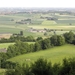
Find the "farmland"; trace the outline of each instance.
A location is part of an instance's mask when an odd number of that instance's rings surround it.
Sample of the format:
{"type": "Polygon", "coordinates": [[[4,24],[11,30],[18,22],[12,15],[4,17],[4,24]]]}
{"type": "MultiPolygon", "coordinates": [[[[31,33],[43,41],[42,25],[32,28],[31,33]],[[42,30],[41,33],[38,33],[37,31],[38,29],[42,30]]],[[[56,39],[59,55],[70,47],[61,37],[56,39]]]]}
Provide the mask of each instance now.
{"type": "Polygon", "coordinates": [[[11,34],[16,33],[20,33],[18,32],[23,31],[24,32],[24,36],[28,36],[31,35],[35,37],[41,36],[42,37],[46,37],[43,35],[45,34],[40,32],[38,33],[39,32],[34,33],[30,31],[29,32],[30,28],[37,29],[44,29],[42,30],[46,29],[50,29],[51,30],[52,28],[53,31],[51,32],[48,33],[48,36],[50,36],[54,34],[53,32],[54,30],[55,31],[56,31],[56,34],[62,34],[71,30],[74,32],[75,32],[75,16],[71,14],[65,14],[61,15],[58,13],[52,14],[54,13],[49,13],[45,14],[41,13],[35,13],[37,14],[33,13],[19,13],[15,14],[5,15],[0,15],[0,32],[1,34],[4,33],[8,33],[6,34],[10,33],[11,34]],[[51,17],[54,17],[58,19],[56,20],[47,20],[51,17]],[[26,21],[29,19],[30,19],[30,21],[26,21]]]}
{"type": "Polygon", "coordinates": [[[53,11],[43,11],[39,10],[38,12],[31,10],[27,11],[27,10],[23,11],[20,12],[18,11],[10,12],[8,10],[8,14],[7,12],[1,13],[0,11],[0,38],[3,42],[1,42],[0,45],[0,49],[3,50],[3,49],[7,51],[0,51],[0,57],[1,55],[0,62],[0,74],[2,75],[5,71],[5,69],[10,68],[11,68],[10,65],[13,67],[13,62],[17,62],[21,64],[26,63],[30,64],[30,63],[35,61],[39,58],[42,58],[47,59],[47,60],[52,62],[52,64],[57,63],[62,63],[62,60],[65,58],[71,58],[75,57],[75,45],[72,44],[75,44],[75,12],[65,11],[61,11],[57,10],[53,11]],[[27,36],[31,36],[35,39],[35,43],[34,41],[30,41],[26,40],[26,42],[29,44],[24,44],[24,41],[27,36]],[[17,41],[21,39],[16,39],[12,44],[13,37],[25,37],[23,41],[17,41]],[[4,38],[7,40],[11,39],[10,43],[4,42],[4,38]],[[19,35],[20,31],[21,33],[23,30],[23,35],[19,35]],[[42,38],[42,40],[38,40],[35,38],[42,38]],[[63,34],[64,32],[66,35],[65,37],[63,34]],[[52,35],[56,35],[54,36],[52,38],[52,35]],[[11,46],[8,48],[8,47],[10,44],[11,46]],[[66,38],[68,35],[68,39],[66,38]],[[15,41],[17,42],[15,45],[15,41]],[[68,32],[70,33],[65,33],[68,32]],[[13,35],[12,37],[10,36],[13,35]],[[68,41],[65,40],[67,39],[68,41]],[[8,51],[6,50],[8,49],[8,51]]]}
{"type": "Polygon", "coordinates": [[[21,64],[26,62],[27,63],[33,62],[39,58],[41,57],[47,59],[47,60],[52,62],[52,64],[57,63],[61,63],[64,58],[68,58],[75,57],[75,45],[73,45],[67,44],[67,45],[55,47],[54,48],[48,49],[44,51],[40,51],[32,53],[30,53],[18,56],[14,57],[10,59],[8,59],[8,61],[17,62],[19,62],[21,64]],[[26,59],[30,59],[30,61],[26,61],[26,59]]]}

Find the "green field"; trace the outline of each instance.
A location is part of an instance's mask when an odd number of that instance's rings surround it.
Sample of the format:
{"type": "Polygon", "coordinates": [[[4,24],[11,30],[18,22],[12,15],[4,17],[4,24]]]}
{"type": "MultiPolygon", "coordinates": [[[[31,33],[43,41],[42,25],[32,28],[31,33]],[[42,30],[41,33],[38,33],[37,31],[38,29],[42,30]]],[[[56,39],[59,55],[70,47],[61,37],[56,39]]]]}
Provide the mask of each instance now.
{"type": "MultiPolygon", "coordinates": [[[[15,43],[0,43],[0,49],[3,48],[8,48],[9,45],[13,45],[15,43]]],[[[34,44],[36,42],[25,42],[29,44],[34,44]]]]}
{"type": "Polygon", "coordinates": [[[0,75],[4,75],[5,71],[5,69],[0,69],[0,75]]]}
{"type": "Polygon", "coordinates": [[[62,59],[67,58],[75,57],[75,45],[72,45],[68,44],[66,45],[60,46],[49,49],[43,51],[33,52],[35,53],[30,53],[18,56],[14,57],[10,59],[8,59],[8,61],[17,62],[21,64],[25,62],[28,63],[33,62],[39,58],[41,57],[47,59],[47,60],[52,62],[52,64],[57,63],[61,63],[62,61],[62,59]],[[28,59],[29,59],[29,61],[25,61],[28,59]]]}
{"type": "Polygon", "coordinates": [[[9,45],[13,45],[15,43],[0,43],[0,49],[3,48],[8,48],[9,45]]]}
{"type": "Polygon", "coordinates": [[[75,16],[73,15],[63,14],[65,15],[61,15],[58,13],[53,14],[55,15],[51,15],[51,13],[46,14],[40,13],[42,14],[38,13],[35,14],[34,12],[33,14],[27,13],[20,13],[16,14],[4,15],[0,15],[0,33],[13,33],[11,34],[16,33],[20,33],[18,32],[23,31],[24,32],[24,36],[28,36],[31,35],[35,37],[42,36],[40,37],[44,37],[44,33],[39,33],[41,32],[37,33],[34,33],[29,31],[30,28],[39,29],[45,29],[43,28],[57,30],[57,34],[60,34],[58,33],[63,34],[63,33],[71,30],[75,31],[75,16]],[[26,19],[29,18],[31,19],[31,24],[18,24],[15,22],[18,22],[22,20],[26,19]],[[44,17],[55,17],[59,19],[57,20],[53,20],[53,21],[45,19],[41,19],[40,16],[41,15],[44,17]],[[60,31],[59,33],[58,31],[62,29],[64,32],[60,31]],[[13,20],[13,21],[10,20],[14,19],[13,20]]]}

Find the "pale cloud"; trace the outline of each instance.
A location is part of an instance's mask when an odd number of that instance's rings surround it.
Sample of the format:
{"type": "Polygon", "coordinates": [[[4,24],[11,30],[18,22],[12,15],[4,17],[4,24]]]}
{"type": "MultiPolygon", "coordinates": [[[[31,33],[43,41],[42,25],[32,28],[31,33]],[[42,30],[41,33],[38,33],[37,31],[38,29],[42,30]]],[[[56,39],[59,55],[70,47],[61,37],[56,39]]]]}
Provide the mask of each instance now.
{"type": "Polygon", "coordinates": [[[75,1],[73,0],[1,0],[0,3],[0,7],[75,7],[75,3],[74,5],[75,1]]]}

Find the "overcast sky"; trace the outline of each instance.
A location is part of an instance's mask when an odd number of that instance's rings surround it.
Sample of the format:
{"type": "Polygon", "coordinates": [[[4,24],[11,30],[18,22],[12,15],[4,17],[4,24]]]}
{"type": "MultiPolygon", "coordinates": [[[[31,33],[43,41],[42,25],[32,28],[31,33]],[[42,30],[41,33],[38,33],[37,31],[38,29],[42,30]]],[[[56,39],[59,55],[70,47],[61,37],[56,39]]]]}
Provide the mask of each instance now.
{"type": "Polygon", "coordinates": [[[71,7],[75,8],[75,0],[0,0],[0,7],[65,7],[63,8],[68,7],[69,9],[69,7],[73,8],[71,7]]]}

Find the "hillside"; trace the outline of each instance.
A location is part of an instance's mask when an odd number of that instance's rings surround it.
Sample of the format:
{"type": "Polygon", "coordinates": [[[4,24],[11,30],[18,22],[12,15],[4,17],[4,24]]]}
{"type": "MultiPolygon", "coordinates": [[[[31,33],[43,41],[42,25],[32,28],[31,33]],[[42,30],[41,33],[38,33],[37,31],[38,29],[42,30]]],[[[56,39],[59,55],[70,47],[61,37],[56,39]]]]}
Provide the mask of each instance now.
{"type": "Polygon", "coordinates": [[[12,58],[7,61],[10,61],[22,63],[26,62],[29,63],[34,61],[38,59],[36,58],[40,58],[41,57],[47,59],[47,60],[52,62],[53,63],[51,64],[56,63],[60,62],[60,64],[63,58],[75,57],[75,45],[72,45],[68,44],[66,45],[60,46],[49,49],[45,50],[32,53],[25,54],[18,56],[12,58]]]}

